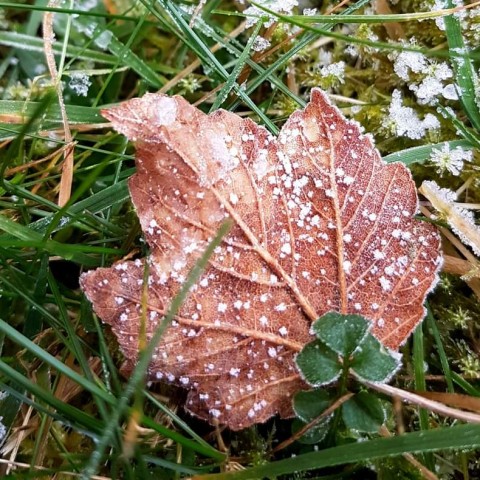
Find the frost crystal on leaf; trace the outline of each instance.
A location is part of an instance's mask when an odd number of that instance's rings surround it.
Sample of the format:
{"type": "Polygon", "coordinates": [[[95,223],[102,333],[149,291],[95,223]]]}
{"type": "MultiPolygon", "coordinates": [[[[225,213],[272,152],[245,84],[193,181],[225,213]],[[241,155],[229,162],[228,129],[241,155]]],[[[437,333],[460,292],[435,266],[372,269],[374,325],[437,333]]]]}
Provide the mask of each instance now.
{"type": "Polygon", "coordinates": [[[252,50],[259,52],[266,50],[271,44],[269,41],[264,38],[260,36],[257,36],[254,41],[253,45],[252,46],[252,50]]]}
{"type": "Polygon", "coordinates": [[[130,372],[138,359],[138,341],[141,319],[147,319],[146,334],[151,336],[187,275],[227,216],[235,224],[209,260],[208,265],[155,350],[148,372],[149,380],[164,378],[189,390],[185,409],[202,418],[237,430],[266,420],[276,413],[285,418],[293,415],[291,400],[296,391],[307,388],[296,369],[295,356],[311,340],[310,325],[328,311],[362,314],[372,322],[372,333],[387,347],[397,349],[424,316],[423,300],[435,282],[441,262],[439,236],[434,226],[414,219],[418,204],[415,185],[407,168],[399,163],[384,164],[368,135],[362,135],[358,123],[347,121],[321,90],[313,89],[310,104],[289,116],[277,139],[256,123],[221,109],[207,116],[180,97],[148,94],[102,112],[118,131],[135,140],[137,173],[129,180],[130,192],[151,252],[147,260],[125,261],[84,274],[80,282],[96,313],[113,328],[125,357],[125,372],[130,372]],[[145,261],[149,264],[148,297],[145,301],[143,281],[145,261]]]}
{"type": "MultiPolygon", "coordinates": [[[[250,6],[243,12],[247,17],[246,24],[246,28],[252,27],[261,18],[265,18],[264,27],[269,28],[277,19],[263,10],[255,6],[250,6]]],[[[259,0],[255,2],[267,9],[277,13],[290,14],[292,11],[298,4],[298,0],[259,0]]]]}
{"type": "Polygon", "coordinates": [[[446,170],[457,177],[462,170],[465,162],[471,162],[473,158],[473,152],[470,150],[465,150],[459,146],[458,146],[451,151],[449,143],[445,143],[441,149],[433,149],[429,160],[436,165],[438,173],[443,174],[446,170]]]}
{"type": "Polygon", "coordinates": [[[323,77],[328,77],[332,79],[339,81],[340,83],[344,83],[345,66],[345,62],[341,61],[339,62],[333,63],[325,66],[321,68],[320,75],[323,77]]]}
{"type": "Polygon", "coordinates": [[[391,103],[388,110],[389,114],[387,118],[388,128],[391,128],[396,135],[401,136],[405,136],[412,139],[419,139],[423,137],[428,130],[434,130],[440,128],[440,123],[436,117],[431,114],[427,114],[423,120],[420,120],[416,112],[410,107],[403,106],[402,101],[402,96],[400,90],[394,90],[391,103]]]}
{"type": "Polygon", "coordinates": [[[83,96],[87,96],[88,90],[92,83],[90,79],[87,74],[81,73],[72,73],[70,76],[69,86],[76,95],[83,96]]]}

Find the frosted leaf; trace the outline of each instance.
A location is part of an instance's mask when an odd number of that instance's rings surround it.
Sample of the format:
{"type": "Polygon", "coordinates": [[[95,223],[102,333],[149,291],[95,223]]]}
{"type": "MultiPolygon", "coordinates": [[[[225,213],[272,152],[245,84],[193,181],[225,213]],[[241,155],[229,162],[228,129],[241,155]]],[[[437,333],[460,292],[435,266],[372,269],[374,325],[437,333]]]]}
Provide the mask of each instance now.
{"type": "Polygon", "coordinates": [[[440,265],[439,236],[434,226],[413,219],[418,207],[415,185],[407,168],[399,163],[384,164],[369,137],[361,133],[358,123],[347,121],[321,90],[314,89],[306,109],[292,113],[277,139],[256,123],[221,109],[207,116],[181,98],[151,93],[102,112],[118,131],[135,140],[137,173],[129,180],[130,191],[150,252],[147,309],[158,316],[142,315],[144,260],[118,262],[111,268],[101,268],[82,275],[81,285],[99,317],[113,328],[125,357],[125,372],[132,371],[137,360],[140,318],[147,318],[146,333],[151,336],[189,272],[227,216],[235,225],[214,252],[207,267],[157,347],[148,370],[148,379],[155,381],[162,377],[189,390],[185,408],[199,417],[237,430],[265,420],[278,413],[282,418],[293,416],[291,398],[297,391],[307,388],[297,371],[294,356],[311,340],[310,325],[327,311],[362,314],[372,322],[372,333],[387,347],[397,349],[424,316],[423,300],[436,280],[440,265]],[[161,112],[170,112],[166,122],[161,112]]]}

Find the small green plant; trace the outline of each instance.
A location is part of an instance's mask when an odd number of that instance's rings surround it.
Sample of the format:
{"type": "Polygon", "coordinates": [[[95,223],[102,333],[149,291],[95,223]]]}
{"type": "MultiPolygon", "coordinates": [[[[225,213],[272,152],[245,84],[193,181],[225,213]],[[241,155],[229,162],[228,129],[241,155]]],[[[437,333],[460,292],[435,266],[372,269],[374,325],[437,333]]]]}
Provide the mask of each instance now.
{"type": "MultiPolygon", "coordinates": [[[[318,416],[323,414],[334,401],[347,393],[346,386],[351,375],[360,382],[387,382],[401,366],[399,353],[387,350],[370,332],[371,322],[358,315],[343,315],[336,312],[329,312],[312,324],[312,331],[318,339],[307,344],[296,357],[296,362],[302,377],[315,390],[300,392],[294,398],[294,410],[299,419],[308,424],[315,421],[318,416]],[[339,386],[336,394],[323,388],[336,380],[339,386]]],[[[376,395],[360,390],[340,406],[340,414],[346,428],[359,432],[376,432],[385,420],[385,410],[376,395]]],[[[324,438],[333,419],[333,413],[312,426],[302,438],[304,442],[315,443],[324,438]]]]}

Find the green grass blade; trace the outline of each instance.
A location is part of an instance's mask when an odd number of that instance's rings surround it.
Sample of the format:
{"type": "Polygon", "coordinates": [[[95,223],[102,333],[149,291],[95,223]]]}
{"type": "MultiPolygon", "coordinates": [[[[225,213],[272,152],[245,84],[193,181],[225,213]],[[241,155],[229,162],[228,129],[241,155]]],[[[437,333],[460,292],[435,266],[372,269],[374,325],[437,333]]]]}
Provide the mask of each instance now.
{"type": "Polygon", "coordinates": [[[42,236],[36,232],[11,220],[3,215],[0,215],[0,229],[12,236],[24,241],[26,246],[30,246],[33,248],[42,249],[54,255],[58,255],[67,260],[70,260],[86,266],[97,266],[99,261],[95,257],[91,257],[86,253],[95,253],[100,254],[109,253],[115,255],[122,255],[122,251],[114,248],[89,246],[81,244],[63,244],[51,239],[44,240],[42,236]]]}
{"type": "MultiPolygon", "coordinates": [[[[106,120],[100,115],[100,108],[75,105],[66,105],[67,116],[70,125],[80,125],[106,123],[106,120]]],[[[40,104],[40,102],[28,101],[0,100],[0,120],[2,115],[9,117],[17,117],[19,122],[23,123],[23,119],[30,118],[40,104]]],[[[60,109],[58,104],[51,104],[44,114],[43,122],[52,125],[52,128],[60,128],[63,124],[60,109]]]]}
{"type": "MultiPolygon", "coordinates": [[[[425,356],[424,345],[423,324],[419,324],[415,330],[413,336],[413,361],[415,384],[415,390],[422,392],[426,391],[425,370],[425,356]]],[[[429,416],[428,411],[424,408],[419,408],[418,412],[420,428],[423,432],[429,430],[429,416]]],[[[434,468],[434,464],[432,456],[427,453],[424,456],[427,467],[431,470],[434,468]]]]}
{"type": "MultiPolygon", "coordinates": [[[[173,420],[173,422],[181,428],[191,436],[195,442],[193,444],[189,443],[188,445],[180,441],[183,445],[193,449],[198,452],[215,459],[219,461],[223,460],[225,458],[224,454],[215,449],[210,445],[201,437],[194,432],[186,423],[173,412],[160,402],[146,390],[144,394],[148,400],[152,402],[157,408],[161,410],[173,420]]],[[[150,426],[151,429],[156,427],[150,426]]],[[[189,442],[193,442],[190,439],[189,442]]]]}
{"type": "Polygon", "coordinates": [[[12,388],[1,381],[2,388],[23,402],[29,405],[34,405],[37,410],[45,413],[53,418],[60,420],[68,425],[78,424],[80,430],[86,430],[95,434],[99,434],[103,429],[102,422],[78,409],[56,398],[52,393],[41,388],[37,383],[33,382],[16,370],[0,360],[0,373],[6,378],[17,385],[20,389],[25,390],[49,406],[52,410],[32,401],[23,394],[12,388]],[[61,416],[57,416],[57,411],[61,416]]]}
{"type": "Polygon", "coordinates": [[[161,435],[172,440],[186,448],[192,449],[194,451],[207,457],[213,458],[218,461],[222,461],[225,459],[225,455],[212,447],[202,440],[200,443],[197,439],[192,440],[182,435],[174,430],[168,428],[156,422],[148,417],[143,416],[142,421],[142,425],[155,431],[161,435]]]}
{"type": "MultiPolygon", "coordinates": [[[[157,89],[161,87],[164,83],[154,70],[129,48],[134,39],[135,31],[127,44],[123,44],[115,35],[108,30],[103,30],[109,32],[110,38],[107,48],[117,59],[117,64],[123,65],[128,67],[134,71],[150,85],[157,89]]],[[[137,28],[140,28],[143,22],[138,20],[137,28]]]]}
{"type": "Polygon", "coordinates": [[[60,373],[69,378],[89,392],[93,395],[98,397],[107,403],[115,405],[116,401],[110,394],[91,381],[76,372],[69,367],[23,335],[8,324],[4,320],[0,319],[0,331],[9,337],[10,339],[30,352],[37,358],[48,364],[54,368],[60,373]]]}
{"type": "MultiPolygon", "coordinates": [[[[0,45],[15,48],[26,51],[37,52],[44,54],[44,46],[43,41],[40,37],[14,32],[0,31],[0,45]]],[[[101,63],[108,65],[112,65],[116,64],[117,60],[115,56],[93,50],[86,49],[71,45],[68,45],[66,49],[66,56],[69,58],[73,58],[91,61],[101,63]]],[[[62,54],[62,46],[54,43],[52,47],[54,54],[62,54]]]]}
{"type": "Polygon", "coordinates": [[[429,160],[432,153],[433,149],[441,150],[444,146],[448,145],[451,151],[457,147],[467,148],[473,148],[473,145],[467,140],[452,140],[429,145],[425,145],[402,150],[383,157],[383,160],[388,163],[395,162],[400,162],[408,166],[415,163],[423,163],[429,160]]]}
{"type": "Polygon", "coordinates": [[[442,11],[432,11],[428,12],[422,12],[401,14],[369,15],[313,15],[309,16],[301,15],[291,15],[288,17],[299,22],[305,23],[342,24],[373,24],[396,23],[401,23],[415,21],[419,21],[438,18],[446,14],[442,11]]]}
{"type": "Polygon", "coordinates": [[[218,93],[216,98],[210,110],[212,112],[218,109],[223,103],[235,85],[237,79],[243,69],[248,58],[254,42],[262,26],[262,22],[259,20],[243,51],[237,59],[235,67],[222,88],[218,93]]]}
{"type": "Polygon", "coordinates": [[[455,372],[452,372],[452,378],[454,382],[468,394],[472,396],[479,397],[480,397],[480,389],[473,386],[462,377],[462,376],[455,372]]]}
{"type": "MultiPolygon", "coordinates": [[[[117,183],[98,192],[87,198],[75,203],[67,208],[65,215],[62,219],[61,226],[57,225],[51,232],[54,233],[60,229],[70,225],[75,222],[85,223],[85,219],[82,218],[86,211],[92,214],[96,214],[101,212],[115,204],[122,203],[129,200],[130,198],[126,179],[117,183]]],[[[43,234],[47,231],[53,219],[53,213],[43,218],[32,223],[28,226],[30,230],[43,234]]],[[[59,209],[54,203],[51,207],[59,209]]]]}
{"type": "Polygon", "coordinates": [[[465,125],[461,120],[457,118],[454,112],[450,109],[439,105],[437,108],[440,113],[446,118],[451,121],[457,132],[466,140],[476,147],[477,149],[480,148],[480,137],[478,132],[473,131],[465,126],[465,125]]]}
{"type": "Polygon", "coordinates": [[[269,463],[265,465],[249,468],[240,472],[235,472],[215,474],[208,474],[202,477],[203,480],[250,480],[265,477],[271,478],[280,475],[291,475],[310,470],[359,462],[363,463],[374,460],[392,456],[398,456],[407,453],[432,452],[440,450],[463,449],[476,449],[480,447],[480,425],[459,425],[446,428],[440,428],[433,430],[410,433],[394,437],[377,439],[344,445],[269,463]]]}
{"type": "Polygon", "coordinates": [[[448,360],[438,328],[428,303],[427,301],[427,314],[426,319],[427,325],[434,338],[441,365],[445,376],[445,380],[447,385],[447,389],[449,393],[454,393],[454,388],[453,383],[452,372],[449,365],[448,360]]]}
{"type": "Polygon", "coordinates": [[[137,22],[138,18],[134,16],[124,15],[118,14],[118,15],[109,13],[89,10],[89,11],[84,10],[56,7],[50,7],[46,5],[32,5],[7,2],[0,2],[0,8],[10,8],[18,10],[22,10],[44,12],[48,12],[68,14],[72,14],[78,16],[86,16],[95,18],[104,18],[114,20],[116,19],[124,21],[137,22]]]}
{"type": "MultiPolygon", "coordinates": [[[[477,130],[480,130],[480,99],[478,95],[478,78],[476,73],[475,66],[472,60],[469,47],[467,47],[463,38],[460,20],[457,15],[449,15],[444,18],[445,30],[449,48],[453,55],[451,58],[455,73],[455,78],[459,91],[459,98],[470,121],[477,130]]],[[[447,0],[446,5],[449,9],[458,6],[451,0],[447,0]]]]}

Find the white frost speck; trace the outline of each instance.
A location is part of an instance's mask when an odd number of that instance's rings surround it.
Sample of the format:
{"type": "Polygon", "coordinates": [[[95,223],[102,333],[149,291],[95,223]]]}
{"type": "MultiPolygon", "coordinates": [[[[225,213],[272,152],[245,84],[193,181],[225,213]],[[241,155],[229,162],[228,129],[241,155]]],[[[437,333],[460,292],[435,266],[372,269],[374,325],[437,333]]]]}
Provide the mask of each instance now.
{"type": "Polygon", "coordinates": [[[390,291],[392,287],[391,281],[386,278],[383,276],[379,279],[381,286],[384,291],[390,291]]]}
{"type": "Polygon", "coordinates": [[[209,412],[213,417],[218,418],[220,417],[221,413],[221,411],[217,409],[210,409],[209,412]]]}
{"type": "Polygon", "coordinates": [[[70,80],[69,85],[70,89],[77,95],[86,97],[88,94],[88,90],[92,83],[89,77],[84,73],[72,73],[70,76],[70,80]]]}
{"type": "Polygon", "coordinates": [[[287,307],[285,304],[285,303],[282,302],[274,307],[274,310],[278,312],[281,312],[286,311],[287,307]]]}
{"type": "Polygon", "coordinates": [[[343,263],[343,269],[345,273],[349,274],[351,270],[352,264],[350,261],[346,260],[343,263]]]}
{"type": "MultiPolygon", "coordinates": [[[[156,116],[155,121],[156,125],[169,125],[176,121],[177,111],[177,104],[175,98],[165,97],[156,98],[155,102],[156,116]]],[[[146,96],[145,98],[150,98],[146,96]]]]}

